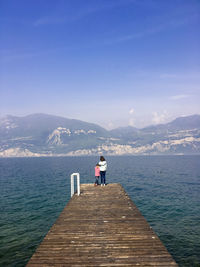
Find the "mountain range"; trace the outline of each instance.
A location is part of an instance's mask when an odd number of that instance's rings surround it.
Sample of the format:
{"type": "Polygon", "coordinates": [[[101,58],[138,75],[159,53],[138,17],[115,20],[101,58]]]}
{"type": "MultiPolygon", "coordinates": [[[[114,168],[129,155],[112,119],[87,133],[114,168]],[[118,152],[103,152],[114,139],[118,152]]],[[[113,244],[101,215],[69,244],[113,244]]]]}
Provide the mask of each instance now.
{"type": "Polygon", "coordinates": [[[166,154],[170,155],[185,154],[200,154],[200,115],[195,115],[184,117],[180,117],[168,123],[150,126],[140,129],[130,126],[126,127],[122,127],[109,131],[95,124],[73,119],[69,119],[52,115],[42,114],[34,114],[23,117],[9,116],[0,118],[0,157],[11,157],[68,156],[91,155],[103,154],[104,155],[157,155],[166,154]]]}

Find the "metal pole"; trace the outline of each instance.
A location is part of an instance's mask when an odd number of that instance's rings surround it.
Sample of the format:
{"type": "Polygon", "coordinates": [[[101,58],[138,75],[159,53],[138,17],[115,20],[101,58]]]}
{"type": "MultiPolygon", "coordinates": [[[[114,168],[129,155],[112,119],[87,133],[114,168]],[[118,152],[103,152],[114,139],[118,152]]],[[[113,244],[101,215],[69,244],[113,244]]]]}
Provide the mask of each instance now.
{"type": "Polygon", "coordinates": [[[71,174],[71,198],[74,194],[74,174],[71,174]]]}
{"type": "Polygon", "coordinates": [[[80,175],[81,174],[77,173],[77,194],[79,197],[80,193],[80,175]]]}
{"type": "Polygon", "coordinates": [[[71,198],[74,194],[74,176],[77,176],[77,193],[78,197],[80,194],[80,174],[78,173],[74,173],[72,174],[71,175],[71,198]]]}

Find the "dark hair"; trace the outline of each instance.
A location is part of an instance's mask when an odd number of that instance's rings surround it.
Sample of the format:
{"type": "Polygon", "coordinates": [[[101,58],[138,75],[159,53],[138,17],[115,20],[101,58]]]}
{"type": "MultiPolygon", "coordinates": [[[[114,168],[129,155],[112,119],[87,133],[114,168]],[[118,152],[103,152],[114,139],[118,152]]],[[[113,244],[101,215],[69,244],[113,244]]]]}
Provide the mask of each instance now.
{"type": "Polygon", "coordinates": [[[96,166],[100,166],[97,162],[96,166]]]}
{"type": "Polygon", "coordinates": [[[102,156],[100,156],[100,161],[105,161],[105,158],[102,156]]]}

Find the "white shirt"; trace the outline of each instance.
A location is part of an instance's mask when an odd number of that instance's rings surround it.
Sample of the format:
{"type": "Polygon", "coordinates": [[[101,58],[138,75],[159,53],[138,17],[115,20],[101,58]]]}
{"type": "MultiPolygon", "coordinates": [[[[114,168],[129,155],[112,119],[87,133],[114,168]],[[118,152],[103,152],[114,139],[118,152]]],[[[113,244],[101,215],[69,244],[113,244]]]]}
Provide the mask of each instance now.
{"type": "Polygon", "coordinates": [[[100,161],[99,163],[100,167],[100,171],[106,171],[107,169],[107,162],[105,161],[100,161]]]}

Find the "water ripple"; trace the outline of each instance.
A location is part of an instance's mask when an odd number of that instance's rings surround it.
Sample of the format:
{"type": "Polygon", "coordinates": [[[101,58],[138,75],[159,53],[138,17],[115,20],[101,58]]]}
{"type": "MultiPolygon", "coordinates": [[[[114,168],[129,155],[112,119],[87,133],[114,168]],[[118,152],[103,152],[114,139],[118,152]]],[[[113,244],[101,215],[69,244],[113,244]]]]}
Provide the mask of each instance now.
{"type": "MultiPolygon", "coordinates": [[[[134,157],[128,156],[126,157],[107,157],[108,164],[107,179],[108,183],[121,183],[130,196],[137,205],[141,211],[180,266],[200,266],[200,207],[199,203],[200,187],[200,156],[172,156],[134,157]]],[[[0,220],[0,266],[25,266],[25,265],[38,245],[46,234],[70,198],[70,181],[69,177],[72,172],[81,172],[81,183],[93,183],[94,179],[94,167],[99,157],[69,157],[67,158],[38,158],[0,159],[0,211],[1,215],[0,220]]]]}

